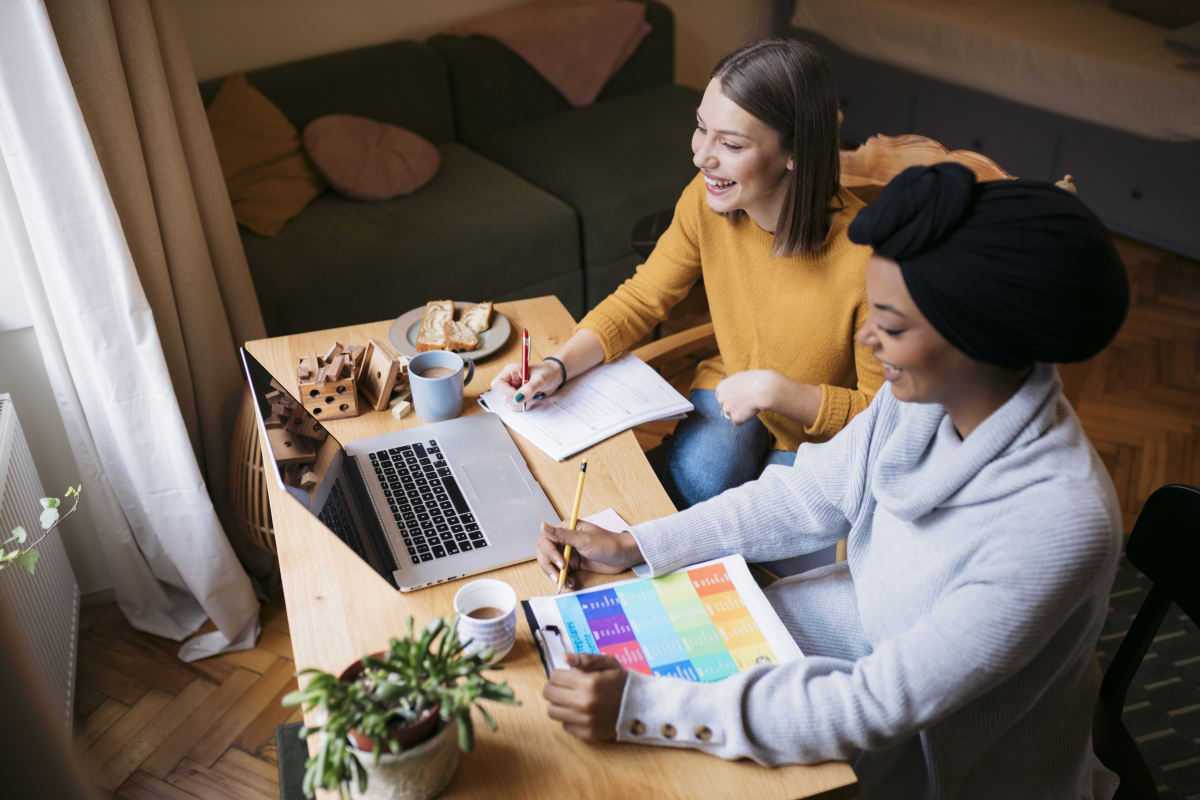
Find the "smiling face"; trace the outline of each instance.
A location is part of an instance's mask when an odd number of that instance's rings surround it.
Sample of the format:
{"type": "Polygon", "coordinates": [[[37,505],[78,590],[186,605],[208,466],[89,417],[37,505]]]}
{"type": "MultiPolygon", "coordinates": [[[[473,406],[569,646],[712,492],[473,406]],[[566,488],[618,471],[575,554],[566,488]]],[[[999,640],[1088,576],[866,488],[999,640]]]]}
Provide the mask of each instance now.
{"type": "Polygon", "coordinates": [[[885,379],[891,383],[892,393],[899,400],[910,402],[951,404],[978,379],[980,370],[990,368],[972,359],[954,347],[928,322],[911,297],[899,266],[895,261],[873,254],[867,262],[866,285],[871,312],[867,322],[856,334],[857,343],[872,348],[876,358],[883,364],[885,379]]]}
{"type": "Polygon", "coordinates": [[[704,175],[709,207],[720,214],[743,209],[763,229],[773,233],[777,224],[785,192],[788,171],[793,168],[793,161],[780,147],[779,134],[757,118],[747,112],[723,94],[719,80],[713,78],[708,85],[697,113],[697,124],[692,141],[694,163],[704,175]]]}

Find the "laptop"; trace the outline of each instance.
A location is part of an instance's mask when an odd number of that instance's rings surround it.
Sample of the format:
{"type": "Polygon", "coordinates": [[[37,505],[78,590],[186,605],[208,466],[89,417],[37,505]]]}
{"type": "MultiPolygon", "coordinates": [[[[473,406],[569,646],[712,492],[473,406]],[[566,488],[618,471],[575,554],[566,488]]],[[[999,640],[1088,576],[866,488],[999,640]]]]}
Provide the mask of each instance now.
{"type": "Polygon", "coordinates": [[[285,396],[293,408],[290,427],[326,434],[320,442],[295,434],[282,446],[300,449],[310,461],[298,467],[283,468],[272,458],[269,467],[276,481],[370,566],[400,591],[411,591],[533,559],[541,521],[556,522],[559,518],[497,414],[481,413],[341,444],[243,348],[240,352],[253,396],[260,437],[271,441],[266,422],[271,419],[276,438],[293,432],[281,430],[273,409],[285,396]]]}

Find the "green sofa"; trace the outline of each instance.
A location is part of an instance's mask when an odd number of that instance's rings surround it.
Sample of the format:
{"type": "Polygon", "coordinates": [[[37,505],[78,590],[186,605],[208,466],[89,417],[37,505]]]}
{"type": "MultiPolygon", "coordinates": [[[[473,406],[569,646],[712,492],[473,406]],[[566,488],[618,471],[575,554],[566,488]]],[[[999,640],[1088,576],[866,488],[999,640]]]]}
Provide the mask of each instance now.
{"type": "MultiPolygon", "coordinates": [[[[354,114],[409,128],[433,142],[443,156],[435,179],[413,194],[380,203],[359,203],[327,190],[272,238],[240,230],[269,335],[279,335],[388,318],[433,299],[506,300],[554,293],[577,318],[632,275],[639,261],[631,246],[631,229],[640,218],[672,205],[696,172],[691,162],[690,134],[701,93],[673,83],[674,27],[670,9],[655,0],[648,0],[646,18],[654,28],[592,106],[573,108],[526,63],[498,42],[480,37],[434,36],[425,43],[400,41],[303,60],[247,73],[248,81],[282,109],[298,130],[325,113],[354,114]]],[[[206,106],[221,84],[220,78],[199,85],[206,106]]]]}

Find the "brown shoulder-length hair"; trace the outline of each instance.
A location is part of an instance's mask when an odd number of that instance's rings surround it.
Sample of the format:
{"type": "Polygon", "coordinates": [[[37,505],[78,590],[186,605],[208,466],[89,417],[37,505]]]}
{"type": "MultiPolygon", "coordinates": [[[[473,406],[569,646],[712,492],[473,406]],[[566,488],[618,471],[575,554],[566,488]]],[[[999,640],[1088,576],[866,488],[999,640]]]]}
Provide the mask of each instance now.
{"type": "Polygon", "coordinates": [[[724,95],[778,133],[781,149],[793,159],[794,167],[786,179],[785,196],[775,231],[772,252],[776,257],[815,253],[823,248],[834,209],[829,206],[839,190],[840,172],[837,88],[830,67],[822,55],[809,44],[789,39],[766,39],[750,44],[724,57],[710,75],[719,81],[724,95]]]}

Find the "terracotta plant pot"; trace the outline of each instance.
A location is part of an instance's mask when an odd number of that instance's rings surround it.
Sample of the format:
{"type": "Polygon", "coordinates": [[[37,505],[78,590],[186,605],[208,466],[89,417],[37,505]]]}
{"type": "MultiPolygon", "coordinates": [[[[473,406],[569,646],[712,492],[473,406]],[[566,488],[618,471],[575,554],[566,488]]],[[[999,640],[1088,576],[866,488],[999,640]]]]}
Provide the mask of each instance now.
{"type": "MultiPolygon", "coordinates": [[[[410,725],[390,729],[390,739],[406,749],[414,746],[431,738],[438,730],[440,705],[435,705],[426,711],[420,720],[410,725]]],[[[373,752],[375,743],[373,739],[352,729],[349,734],[356,748],[367,753],[373,752]]],[[[365,670],[360,659],[347,667],[339,677],[341,682],[350,682],[358,679],[365,670]]],[[[370,654],[371,658],[382,659],[386,654],[382,651],[370,654]]],[[[385,746],[384,753],[390,752],[385,746]]]]}

